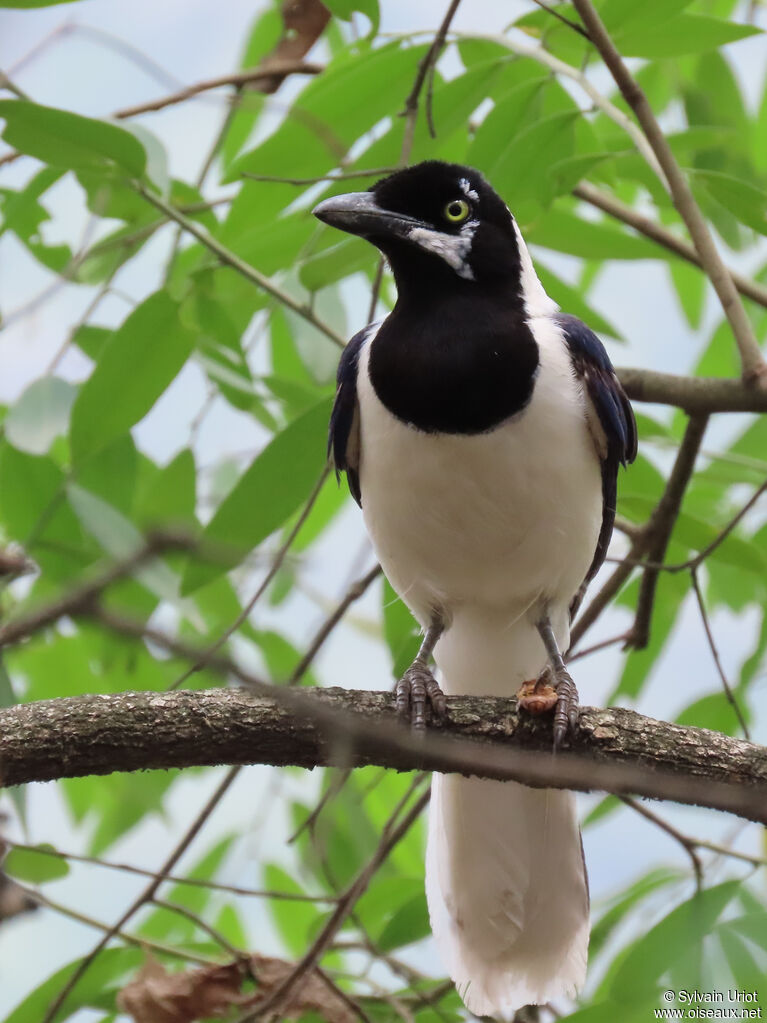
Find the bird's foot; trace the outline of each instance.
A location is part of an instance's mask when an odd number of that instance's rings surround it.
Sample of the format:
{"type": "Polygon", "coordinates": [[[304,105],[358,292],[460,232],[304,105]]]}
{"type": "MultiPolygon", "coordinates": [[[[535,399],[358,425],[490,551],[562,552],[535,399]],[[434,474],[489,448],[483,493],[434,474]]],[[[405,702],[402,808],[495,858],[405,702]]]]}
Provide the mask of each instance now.
{"type": "Polygon", "coordinates": [[[413,663],[395,685],[395,698],[397,714],[410,720],[413,730],[421,731],[425,730],[427,709],[431,709],[433,716],[440,720],[446,717],[447,710],[445,696],[431,671],[422,664],[413,663]]]}
{"type": "Polygon", "coordinates": [[[578,723],[578,693],[574,682],[564,667],[556,671],[548,665],[535,680],[524,681],[517,694],[519,707],[532,715],[537,716],[554,711],[554,750],[559,749],[567,734],[576,730],[578,723]]]}

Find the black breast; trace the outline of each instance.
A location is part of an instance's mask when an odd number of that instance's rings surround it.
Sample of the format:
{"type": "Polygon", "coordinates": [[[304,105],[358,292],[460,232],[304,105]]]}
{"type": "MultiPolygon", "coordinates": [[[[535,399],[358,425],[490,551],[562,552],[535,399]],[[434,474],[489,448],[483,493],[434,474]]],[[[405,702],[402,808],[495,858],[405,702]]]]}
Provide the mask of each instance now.
{"type": "Polygon", "coordinates": [[[389,411],[401,420],[423,431],[457,434],[476,434],[490,430],[524,408],[532,394],[538,362],[538,348],[521,310],[504,305],[446,301],[421,315],[396,308],[380,328],[371,346],[369,373],[376,394],[389,411]]]}

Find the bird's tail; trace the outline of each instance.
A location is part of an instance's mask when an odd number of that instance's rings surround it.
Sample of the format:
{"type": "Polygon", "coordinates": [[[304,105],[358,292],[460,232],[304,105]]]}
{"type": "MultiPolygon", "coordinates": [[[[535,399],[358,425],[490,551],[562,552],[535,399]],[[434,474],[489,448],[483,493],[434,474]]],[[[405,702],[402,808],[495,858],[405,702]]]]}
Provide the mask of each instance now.
{"type": "MultiPolygon", "coordinates": [[[[476,1015],[508,1016],[523,1004],[541,1004],[559,996],[573,996],[585,980],[589,927],[588,889],[580,835],[572,792],[534,789],[514,783],[436,774],[433,779],[426,864],[426,886],[432,929],[445,964],[469,1010],[476,1015]]],[[[508,695],[526,678],[536,677],[546,660],[537,632],[522,617],[510,626],[464,612],[454,622],[436,650],[445,692],[508,695]]]]}

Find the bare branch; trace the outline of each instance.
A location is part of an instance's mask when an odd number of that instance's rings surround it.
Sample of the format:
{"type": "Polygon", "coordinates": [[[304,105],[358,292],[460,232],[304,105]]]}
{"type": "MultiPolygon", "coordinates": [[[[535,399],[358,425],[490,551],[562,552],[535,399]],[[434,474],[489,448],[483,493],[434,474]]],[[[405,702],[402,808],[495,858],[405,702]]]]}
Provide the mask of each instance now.
{"type": "Polygon", "coordinates": [[[185,216],[150,189],[140,182],[136,181],[133,186],[143,198],[162,212],[169,219],[174,221],[218,257],[222,263],[235,270],[255,285],[275,298],[284,306],[292,310],[342,348],[345,341],[331,327],[318,318],[308,306],[298,302],[269,278],[248,264],[233,252],[224,246],[206,230],[185,216]]]}
{"type": "Polygon", "coordinates": [[[743,380],[758,389],[767,389],[767,368],[751,325],[729,272],[718,252],[713,237],[645,95],[622,59],[591,0],[573,0],[574,6],[624,98],[635,114],[638,120],[668,183],[674,203],[686,225],[703,267],[719,297],[724,313],[730,323],[740,356],[743,380]]]}
{"type": "MultiPolygon", "coordinates": [[[[700,258],[694,246],[663,226],[612,196],[602,191],[586,181],[582,181],[572,190],[574,196],[616,219],[690,263],[703,269],[700,258]]],[[[764,286],[728,267],[729,273],[737,289],[740,293],[767,308],[767,290],[764,286]]]]}
{"type": "Polygon", "coordinates": [[[692,568],[690,572],[693,587],[707,640],[725,695],[735,714],[745,737],[750,740],[750,734],[745,718],[724,670],[714,638],[700,585],[696,568],[692,568]]]}
{"type": "Polygon", "coordinates": [[[648,564],[642,577],[634,622],[627,645],[640,649],[646,647],[649,641],[652,613],[659,572],[657,565],[662,564],[669,541],[681,507],[685,492],[694,470],[695,463],[708,420],[706,416],[692,416],[688,421],[686,430],[664,492],[647,524],[641,544],[641,551],[632,550],[633,557],[639,553],[646,554],[648,564]]]}
{"type": "Polygon", "coordinates": [[[120,109],[112,115],[117,119],[126,119],[146,113],[160,110],[172,105],[179,104],[204,92],[227,86],[241,87],[250,83],[257,83],[272,79],[276,76],[283,78],[293,74],[314,75],[320,74],[324,69],[322,65],[300,61],[276,61],[265,66],[232,73],[201,81],[178,91],[155,100],[120,109]]]}
{"type": "Polygon", "coordinates": [[[546,67],[555,73],[574,81],[598,109],[599,109],[631,138],[639,154],[645,161],[667,191],[669,186],[663,171],[650,144],[643,133],[629,116],[600,92],[583,72],[555,56],[541,46],[533,46],[508,36],[473,36],[473,38],[486,38],[507,49],[518,56],[529,58],[546,67]]]}
{"type": "Polygon", "coordinates": [[[111,565],[88,580],[74,585],[60,597],[18,618],[13,618],[0,628],[0,648],[15,644],[66,616],[84,613],[103,593],[112,584],[132,574],[148,561],[166,551],[190,548],[194,543],[188,538],[171,534],[158,533],[147,537],[145,545],[127,558],[111,565]]]}
{"type": "Polygon", "coordinates": [[[702,887],[703,873],[702,863],[696,851],[696,842],[679,831],[659,816],[636,800],[630,797],[622,797],[622,801],[633,810],[654,824],[680,844],[691,860],[696,880],[696,888],[700,891],[702,887]]]}
{"type": "Polygon", "coordinates": [[[41,1023],[51,1023],[66,999],[89,969],[96,958],[115,936],[119,934],[138,910],[148,902],[152,901],[164,878],[171,871],[207,821],[210,814],[237,776],[240,769],[236,767],[229,770],[212,795],[205,804],[192,825],[183,836],[166,860],[155,879],[136,897],[114,925],[106,930],[104,935],[93,949],[80,962],[49,1007],[41,1023]]]}
{"type": "MultiPolygon", "coordinates": [[[[582,710],[579,730],[567,751],[551,757],[551,722],[518,715],[514,699],[449,697],[449,722],[419,738],[398,722],[390,693],[328,689],[303,690],[269,687],[257,696],[239,689],[165,693],[147,692],[87,696],[29,703],[0,711],[0,767],[5,785],[111,772],[218,764],[222,763],[352,767],[373,764],[399,770],[437,770],[519,781],[536,786],[606,791],[674,800],[729,811],[767,824],[767,751],[762,747],[711,731],[656,721],[622,708],[582,710]]],[[[248,675],[232,665],[235,673],[246,680],[248,675]]]]}
{"type": "Polygon", "coordinates": [[[748,386],[738,379],[689,377],[635,368],[617,368],[616,371],[629,397],[634,401],[672,405],[681,408],[689,414],[727,412],[767,412],[767,395],[764,391],[748,386]]]}

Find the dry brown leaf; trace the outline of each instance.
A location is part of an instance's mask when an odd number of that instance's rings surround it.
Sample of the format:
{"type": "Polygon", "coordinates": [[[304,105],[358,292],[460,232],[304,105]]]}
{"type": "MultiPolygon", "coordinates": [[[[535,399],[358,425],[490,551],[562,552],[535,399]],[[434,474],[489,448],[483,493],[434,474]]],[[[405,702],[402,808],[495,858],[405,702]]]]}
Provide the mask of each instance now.
{"type": "MultiPolygon", "coordinates": [[[[282,7],[284,31],[273,50],[261,60],[259,67],[268,68],[271,63],[279,63],[291,60],[300,60],[311,48],[322,33],[330,18],[330,11],[318,0],[284,0],[282,7]]],[[[282,74],[276,74],[272,77],[262,80],[249,86],[252,90],[268,94],[275,92],[286,76],[282,74]]]]}
{"type": "Polygon", "coordinates": [[[243,995],[240,991],[243,974],[241,963],[235,962],[222,966],[215,966],[169,974],[160,963],[150,956],[135,977],[119,994],[117,1000],[118,1007],[131,1014],[136,1023],[191,1023],[202,1018],[221,1017],[234,1005],[242,1005],[252,999],[252,995],[243,995]]]}
{"type": "MultiPolygon", "coordinates": [[[[119,994],[117,1000],[118,1007],[131,1015],[136,1023],[191,1023],[206,1018],[219,1018],[235,1006],[253,1005],[270,995],[292,972],[294,964],[283,960],[254,954],[250,959],[253,972],[258,979],[257,994],[240,992],[245,970],[241,962],[173,973],[168,973],[159,962],[149,957],[134,978],[119,994]]],[[[302,980],[294,996],[281,1012],[282,1019],[295,1019],[310,1011],[316,1012],[328,1023],[355,1023],[357,1015],[348,1005],[344,998],[319,971],[315,970],[302,980]]]]}

